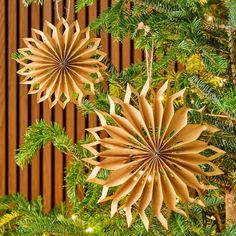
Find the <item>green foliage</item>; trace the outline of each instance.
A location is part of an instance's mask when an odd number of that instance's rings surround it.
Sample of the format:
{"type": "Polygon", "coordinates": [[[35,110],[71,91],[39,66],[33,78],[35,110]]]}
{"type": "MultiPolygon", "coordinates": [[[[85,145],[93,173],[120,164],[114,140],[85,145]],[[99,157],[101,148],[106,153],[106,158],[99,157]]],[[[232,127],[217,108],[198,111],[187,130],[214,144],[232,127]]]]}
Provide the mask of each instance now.
{"type": "Polygon", "coordinates": [[[221,130],[228,133],[234,135],[235,137],[236,133],[236,128],[233,121],[229,119],[223,119],[219,117],[216,117],[209,115],[206,114],[204,117],[204,120],[208,123],[215,126],[221,130]]]}
{"type": "Polygon", "coordinates": [[[75,5],[75,11],[78,12],[83,8],[86,6],[88,6],[92,5],[95,1],[96,0],[76,0],[75,5]]]}
{"type": "Polygon", "coordinates": [[[11,56],[11,58],[15,60],[20,59],[24,56],[20,53],[18,52],[13,52],[11,56]]]}
{"type": "Polygon", "coordinates": [[[230,225],[225,231],[220,234],[222,236],[232,236],[236,235],[236,225],[230,225]]]}
{"type": "Polygon", "coordinates": [[[27,202],[26,198],[18,194],[12,194],[7,196],[0,198],[0,232],[4,235],[25,235],[29,236],[42,235],[85,235],[83,226],[79,220],[74,221],[71,217],[71,213],[64,204],[59,205],[49,213],[45,213],[43,210],[43,202],[41,197],[31,202],[27,202]]]}
{"type": "Polygon", "coordinates": [[[33,3],[41,4],[42,5],[44,0],[23,0],[23,4],[28,7],[30,5],[33,3]]]}
{"type": "Polygon", "coordinates": [[[236,119],[236,109],[235,104],[230,103],[228,99],[227,106],[225,105],[227,99],[225,98],[233,96],[233,100],[234,98],[234,94],[236,94],[236,91],[233,91],[233,93],[228,91],[228,88],[226,88],[226,91],[221,89],[221,92],[219,89],[218,91],[212,86],[208,84],[203,81],[197,76],[192,76],[190,79],[196,87],[204,94],[206,99],[208,99],[209,102],[211,102],[218,108],[219,112],[223,112],[229,116],[229,118],[236,119]]]}
{"type": "Polygon", "coordinates": [[[235,29],[236,27],[236,2],[232,0],[231,0],[229,1],[228,1],[227,5],[226,5],[229,11],[229,26],[231,29],[235,29]]]}
{"type": "Polygon", "coordinates": [[[51,125],[47,124],[44,120],[40,120],[28,128],[24,136],[24,144],[21,145],[17,153],[16,157],[16,161],[18,165],[22,167],[26,165],[27,163],[31,163],[33,157],[37,154],[38,150],[42,147],[45,147],[46,144],[50,142],[62,152],[68,154],[68,153],[76,156],[77,154],[75,148],[75,146],[71,141],[64,129],[62,129],[59,125],[55,123],[51,125]]]}
{"type": "MultiPolygon", "coordinates": [[[[66,171],[66,179],[65,177],[67,189],[67,194],[69,198],[71,204],[75,205],[80,200],[78,197],[78,189],[82,190],[86,187],[85,186],[87,175],[88,168],[81,162],[77,160],[73,160],[67,168],[66,171]]],[[[89,157],[90,155],[89,151],[83,148],[82,145],[88,143],[92,141],[90,136],[86,136],[86,140],[81,140],[77,143],[75,147],[77,155],[78,156],[85,158],[89,157]]]]}

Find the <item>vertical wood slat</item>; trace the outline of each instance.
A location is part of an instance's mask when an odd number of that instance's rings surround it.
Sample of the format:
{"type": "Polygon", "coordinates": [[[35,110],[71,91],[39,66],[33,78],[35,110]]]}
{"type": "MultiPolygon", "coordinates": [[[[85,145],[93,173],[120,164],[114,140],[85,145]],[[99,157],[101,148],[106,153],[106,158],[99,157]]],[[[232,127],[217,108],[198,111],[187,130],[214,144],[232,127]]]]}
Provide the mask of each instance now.
{"type": "Polygon", "coordinates": [[[16,51],[17,47],[17,1],[8,1],[8,26],[7,24],[8,30],[8,62],[7,60],[8,66],[8,104],[10,104],[10,108],[7,109],[8,115],[8,145],[7,149],[8,167],[7,165],[8,171],[8,194],[17,192],[17,168],[15,160],[15,154],[17,147],[17,104],[16,100],[17,96],[17,80],[16,69],[17,71],[16,62],[9,56],[16,51]]]}
{"type": "MultiPolygon", "coordinates": [[[[112,64],[116,67],[117,71],[120,71],[121,67],[120,69],[120,43],[115,40],[116,39],[111,38],[111,43],[110,41],[111,47],[111,60],[112,64]]],[[[112,4],[114,4],[116,1],[117,0],[112,0],[112,4]]]]}
{"type": "MultiPolygon", "coordinates": [[[[42,172],[43,177],[41,181],[42,181],[42,193],[44,201],[44,208],[47,212],[51,209],[52,203],[52,146],[51,144],[47,144],[47,145],[43,150],[43,156],[42,161],[43,165],[42,166],[43,170],[42,172]]],[[[50,22],[52,21],[52,1],[45,1],[43,7],[43,23],[44,25],[44,20],[46,20],[50,22]]],[[[46,122],[49,123],[52,121],[52,112],[49,107],[49,105],[47,101],[46,100],[43,104],[43,117],[46,122]]]]}
{"type": "MultiPolygon", "coordinates": [[[[85,137],[85,125],[86,127],[85,117],[82,113],[77,110],[76,111],[76,137],[74,137],[78,140],[86,138],[85,137]]],[[[80,27],[80,29],[84,29],[86,26],[86,10],[84,7],[83,9],[79,11],[80,12],[76,14],[76,17],[79,23],[80,27]]]]}
{"type": "MultiPolygon", "coordinates": [[[[35,156],[32,162],[31,167],[31,196],[34,200],[40,193],[40,155],[38,154],[39,155],[35,156]]],[[[32,95],[34,96],[30,96],[31,100],[31,110],[28,112],[31,112],[31,124],[34,124],[40,117],[40,106],[37,102],[37,98],[36,95],[32,95]]],[[[38,5],[34,4],[31,7],[31,27],[36,29],[40,29],[40,8],[38,5]]]]}
{"type": "MultiPolygon", "coordinates": [[[[123,70],[130,65],[131,61],[131,41],[129,37],[126,37],[123,42],[121,46],[122,48],[122,54],[121,56],[122,66],[121,70],[123,70]]],[[[130,4],[126,7],[131,7],[130,4]]]]}
{"type": "MultiPolygon", "coordinates": [[[[95,18],[96,20],[97,14],[97,2],[95,3],[90,7],[87,9],[89,10],[88,13],[89,19],[88,17],[89,22],[92,22],[95,18]]],[[[95,127],[97,124],[97,118],[96,114],[92,113],[93,114],[89,114],[88,119],[88,127],[95,127]]],[[[93,101],[94,100],[94,96],[92,95],[90,96],[89,97],[90,101],[93,101]]],[[[97,37],[92,33],[91,33],[91,37],[97,37]]]]}
{"type": "MultiPolygon", "coordinates": [[[[24,134],[28,125],[28,89],[26,85],[20,85],[19,88],[19,113],[20,111],[19,117],[20,131],[19,129],[20,135],[20,144],[24,143],[23,142],[24,134]]],[[[24,43],[23,42],[23,38],[29,37],[28,36],[28,8],[24,7],[23,4],[20,4],[20,12],[19,16],[23,18],[24,20],[17,21],[19,22],[19,26],[20,48],[25,47],[24,43]]],[[[27,166],[23,169],[24,170],[20,169],[20,184],[19,189],[22,194],[27,197],[28,197],[28,166],[27,166]]]]}
{"type": "MultiPolygon", "coordinates": [[[[55,148],[54,151],[54,161],[53,165],[54,171],[53,170],[54,176],[53,175],[54,181],[54,187],[53,185],[54,198],[53,200],[55,204],[57,204],[61,201],[64,200],[63,197],[63,183],[64,169],[63,160],[64,156],[63,155],[60,151],[55,148]]],[[[51,110],[54,110],[55,116],[55,122],[61,126],[62,128],[63,126],[63,110],[58,104],[51,110]]],[[[59,14],[61,18],[63,16],[64,8],[64,1],[60,1],[62,2],[59,2],[59,14]]],[[[58,21],[57,15],[55,11],[54,16],[54,24],[56,25],[58,21]]]]}
{"type": "MultiPolygon", "coordinates": [[[[107,33],[102,31],[101,33],[100,31],[101,43],[101,50],[107,53],[107,58],[109,58],[110,57],[109,52],[110,54],[109,45],[109,37],[107,33]]],[[[102,14],[109,6],[109,1],[107,0],[103,0],[105,1],[101,1],[100,4],[99,14],[102,14]]],[[[108,91],[109,87],[107,80],[103,81],[103,87],[105,91],[108,91]]],[[[101,138],[105,138],[108,137],[107,133],[105,132],[100,132],[100,136],[101,138]]]]}
{"type": "Polygon", "coordinates": [[[5,194],[6,186],[6,139],[5,141],[6,126],[5,111],[6,113],[5,93],[6,93],[5,89],[6,83],[6,53],[5,49],[6,39],[6,30],[5,25],[6,21],[5,4],[6,4],[5,0],[0,0],[0,5],[3,7],[0,7],[0,16],[1,14],[0,23],[1,27],[0,34],[0,49],[1,47],[0,59],[1,63],[0,64],[0,84],[1,82],[0,91],[0,131],[2,135],[0,137],[0,148],[1,152],[0,163],[0,195],[4,195],[5,194]]]}
{"type": "Polygon", "coordinates": [[[133,59],[134,59],[133,63],[139,63],[142,59],[142,51],[140,49],[136,49],[135,46],[135,40],[133,43],[133,48],[134,46],[133,50],[134,56],[133,54],[133,59]]]}
{"type": "MultiPolygon", "coordinates": [[[[67,104],[67,105],[64,112],[66,113],[66,130],[68,135],[72,141],[73,142],[75,142],[75,134],[74,130],[75,126],[75,115],[74,117],[75,111],[75,104],[74,104],[71,102],[67,104]]],[[[74,11],[75,0],[68,0],[66,2],[66,10],[68,10],[68,5],[69,1],[70,1],[70,5],[68,23],[71,24],[75,19],[74,20],[75,16],[74,11]]],[[[68,167],[69,166],[71,157],[68,154],[66,157],[66,167],[68,167]]],[[[68,203],[69,199],[68,198],[66,194],[66,199],[68,203]]],[[[67,14],[67,11],[66,12],[67,14]]],[[[59,201],[60,203],[60,200],[59,201]]]]}

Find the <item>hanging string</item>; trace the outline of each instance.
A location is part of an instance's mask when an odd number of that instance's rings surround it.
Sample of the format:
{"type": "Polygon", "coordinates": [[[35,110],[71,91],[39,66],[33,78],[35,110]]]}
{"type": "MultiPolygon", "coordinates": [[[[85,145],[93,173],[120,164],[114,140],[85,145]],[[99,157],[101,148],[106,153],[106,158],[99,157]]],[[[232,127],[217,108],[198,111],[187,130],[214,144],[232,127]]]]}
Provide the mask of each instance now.
{"type": "Polygon", "coordinates": [[[150,70],[149,67],[149,53],[147,48],[145,48],[145,55],[146,65],[147,69],[146,67],[147,71],[147,76],[148,80],[151,80],[149,70],[150,70]]]}
{"type": "Polygon", "coordinates": [[[59,7],[59,2],[62,0],[55,0],[56,2],[56,11],[58,20],[60,21],[59,7]]]}
{"type": "Polygon", "coordinates": [[[152,78],[152,74],[153,64],[154,50],[154,39],[152,36],[152,44],[151,49],[150,62],[150,66],[149,70],[150,72],[149,73],[151,74],[149,75],[151,79],[152,78]]]}
{"type": "Polygon", "coordinates": [[[153,65],[154,49],[154,40],[152,36],[152,44],[150,54],[146,46],[145,51],[145,57],[146,61],[147,73],[147,77],[150,82],[152,78],[152,69],[153,65]]]}
{"type": "MultiPolygon", "coordinates": [[[[61,19],[59,12],[59,2],[61,2],[61,0],[55,0],[56,4],[56,12],[58,20],[60,21],[60,17],[61,19]]],[[[66,17],[66,21],[68,21],[70,12],[70,8],[71,2],[70,0],[68,2],[67,12],[66,17]]]]}
{"type": "Polygon", "coordinates": [[[67,12],[66,21],[68,21],[70,12],[70,2],[71,4],[70,0],[68,2],[67,12]]]}

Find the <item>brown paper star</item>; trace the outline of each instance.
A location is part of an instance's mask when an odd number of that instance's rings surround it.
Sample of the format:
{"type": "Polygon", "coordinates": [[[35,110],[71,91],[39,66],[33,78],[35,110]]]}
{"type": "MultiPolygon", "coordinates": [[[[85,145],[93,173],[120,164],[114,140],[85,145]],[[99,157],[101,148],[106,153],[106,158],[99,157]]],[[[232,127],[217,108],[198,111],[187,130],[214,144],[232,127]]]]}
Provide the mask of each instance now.
{"type": "Polygon", "coordinates": [[[56,26],[45,20],[43,31],[32,29],[32,38],[25,38],[24,41],[27,47],[17,50],[24,56],[17,61],[24,66],[17,72],[21,75],[25,77],[22,81],[22,84],[31,84],[29,94],[37,94],[37,102],[41,102],[48,99],[51,108],[58,102],[64,108],[69,101],[75,96],[76,102],[80,103],[83,97],[88,94],[94,93],[94,85],[103,79],[101,72],[105,70],[106,66],[101,62],[106,54],[98,50],[100,39],[98,38],[90,38],[90,32],[89,28],[81,30],[77,21],[73,22],[70,26],[62,17],[56,26]]]}
{"type": "Polygon", "coordinates": [[[187,117],[189,109],[184,105],[175,111],[174,106],[174,101],[184,96],[185,91],[183,90],[170,96],[168,92],[165,94],[165,98],[162,102],[163,93],[168,89],[168,81],[153,95],[153,104],[148,103],[146,96],[149,89],[149,82],[148,80],[140,94],[128,85],[124,101],[114,98],[110,98],[110,114],[97,111],[102,126],[88,129],[94,136],[97,141],[83,146],[93,153],[94,157],[83,160],[95,166],[87,181],[103,185],[103,191],[99,202],[112,200],[111,209],[111,217],[117,212],[120,199],[124,203],[118,209],[124,209],[129,227],[132,222],[131,206],[136,206],[137,210],[147,230],[150,224],[145,212],[150,203],[152,207],[152,216],[156,216],[164,227],[168,227],[167,219],[163,214],[162,204],[165,203],[169,214],[173,211],[180,213],[186,216],[185,212],[177,206],[177,199],[187,203],[197,203],[204,206],[203,202],[189,196],[189,187],[197,191],[201,195],[202,190],[209,189],[214,186],[207,186],[199,182],[197,175],[204,176],[210,176],[222,174],[221,170],[212,163],[211,161],[223,154],[223,151],[198,139],[202,132],[206,130],[206,126],[201,124],[187,124],[187,117]],[[96,177],[100,169],[110,170],[110,176],[106,179],[100,179],[96,177]],[[130,99],[133,92],[138,97],[138,109],[130,104],[130,99]],[[106,131],[110,137],[106,138],[100,138],[98,132],[102,130],[106,131]],[[115,103],[120,106],[123,114],[122,116],[116,114],[115,109],[115,103]],[[212,150],[213,154],[208,158],[201,153],[205,150],[212,150]],[[106,117],[111,118],[117,125],[111,125],[107,124],[106,117]],[[107,196],[109,187],[118,186],[116,190],[113,189],[111,196],[107,196]],[[209,167],[209,171],[204,171],[199,165],[205,164],[209,167]],[[97,144],[103,146],[98,152],[96,148],[97,144]]]}

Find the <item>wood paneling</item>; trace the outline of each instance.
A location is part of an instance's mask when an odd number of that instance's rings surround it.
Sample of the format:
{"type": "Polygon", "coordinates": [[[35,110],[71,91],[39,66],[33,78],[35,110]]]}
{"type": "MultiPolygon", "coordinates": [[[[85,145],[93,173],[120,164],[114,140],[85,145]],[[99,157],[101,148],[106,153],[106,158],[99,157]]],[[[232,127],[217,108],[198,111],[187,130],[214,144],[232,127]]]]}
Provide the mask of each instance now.
{"type": "MultiPolygon", "coordinates": [[[[41,118],[49,122],[56,122],[65,128],[73,143],[85,138],[85,128],[96,126],[98,122],[96,115],[92,114],[87,117],[80,113],[74,104],[68,104],[64,110],[57,106],[50,110],[47,102],[38,104],[36,100],[36,96],[27,94],[29,88],[25,85],[20,85],[20,79],[16,72],[19,69],[15,61],[11,59],[11,55],[17,48],[24,47],[23,38],[31,36],[31,28],[42,29],[45,19],[56,24],[57,20],[54,1],[45,1],[43,7],[35,4],[28,8],[24,7],[21,0],[0,0],[1,7],[0,10],[1,17],[0,22],[0,46],[1,50],[0,57],[0,152],[0,196],[10,193],[20,192],[30,199],[35,199],[39,194],[43,196],[45,209],[50,210],[55,205],[62,201],[67,200],[64,185],[64,175],[65,167],[69,165],[69,158],[63,155],[49,144],[42,150],[37,155],[33,160],[32,164],[22,170],[16,166],[14,157],[17,149],[23,142],[24,134],[28,126],[34,123],[41,118]]],[[[142,56],[141,52],[134,50],[134,43],[127,38],[123,44],[116,42],[105,32],[101,32],[100,36],[102,40],[101,49],[106,52],[118,71],[125,68],[131,63],[139,60],[142,56]]],[[[74,13],[74,4],[75,0],[71,0],[69,23],[78,18],[81,29],[85,27],[93,20],[113,2],[113,0],[98,0],[93,6],[84,8],[78,13],[74,13]]],[[[59,10],[60,16],[66,16],[69,0],[62,0],[59,6],[59,10]]],[[[108,86],[105,82],[104,85],[107,90],[108,86]]]]}
{"type": "MultiPolygon", "coordinates": [[[[10,55],[17,50],[17,45],[18,40],[17,35],[17,1],[8,1],[8,8],[7,21],[8,35],[7,33],[8,41],[8,48],[7,52],[8,58],[7,62],[8,64],[8,78],[7,83],[8,81],[7,87],[8,95],[6,100],[7,104],[11,104],[11,109],[6,110],[8,122],[7,129],[8,130],[6,139],[7,139],[7,150],[8,168],[7,166],[8,172],[8,186],[7,193],[15,193],[17,190],[17,168],[15,162],[15,153],[17,146],[17,100],[16,102],[17,94],[17,76],[16,72],[17,68],[15,61],[11,59],[10,55]]],[[[2,74],[2,69],[0,71],[2,74]]],[[[2,65],[2,60],[1,63],[2,65]]]]}
{"type": "MultiPolygon", "coordinates": [[[[18,116],[19,122],[19,126],[20,144],[24,143],[23,142],[24,134],[28,125],[28,117],[29,112],[31,112],[29,108],[29,102],[30,96],[27,95],[28,91],[28,87],[24,85],[20,85],[19,88],[19,112],[18,116]]],[[[23,40],[23,38],[27,38],[29,35],[30,30],[29,26],[29,12],[30,8],[27,8],[22,5],[24,4],[20,4],[19,9],[19,19],[25,19],[23,20],[18,20],[19,28],[19,47],[23,47],[25,46],[23,40]]],[[[20,180],[19,186],[19,190],[24,196],[28,197],[28,188],[29,190],[28,181],[28,175],[29,171],[27,170],[31,167],[27,166],[23,169],[20,169],[19,182],[20,180]]],[[[18,83],[20,82],[18,79],[18,83]]]]}
{"type": "MultiPolygon", "coordinates": [[[[44,201],[44,206],[46,210],[50,210],[50,209],[52,205],[52,186],[53,188],[52,181],[52,170],[53,166],[52,163],[52,159],[54,154],[53,151],[52,146],[51,144],[47,144],[47,146],[43,149],[42,162],[42,176],[41,183],[42,181],[41,188],[41,194],[43,195],[44,201]]],[[[42,18],[50,22],[52,21],[52,14],[53,6],[52,1],[45,1],[44,5],[43,6],[43,11],[42,18]]],[[[49,107],[48,103],[43,103],[43,117],[45,121],[50,122],[52,121],[52,112],[49,108],[49,107]]],[[[41,18],[42,23],[43,25],[43,21],[41,18]]]]}
{"type": "MultiPolygon", "coordinates": [[[[1,63],[0,64],[0,69],[1,73],[0,78],[0,85],[1,83],[0,90],[0,130],[1,134],[0,139],[0,149],[1,153],[0,162],[0,195],[5,194],[6,188],[6,173],[7,175],[6,166],[6,161],[7,163],[6,156],[6,117],[6,72],[7,74],[6,67],[6,35],[6,15],[5,8],[1,6],[0,11],[1,16],[0,20],[0,24],[2,27],[0,31],[0,49],[1,47],[0,59],[1,63]]],[[[6,4],[5,0],[0,0],[0,5],[3,6],[6,4]]]]}
{"type": "MultiPolygon", "coordinates": [[[[30,182],[31,190],[30,195],[32,198],[36,198],[40,193],[40,170],[41,166],[40,159],[40,154],[39,152],[35,159],[33,159],[30,171],[30,182]]],[[[31,124],[35,123],[40,117],[40,104],[37,104],[36,95],[32,96],[30,96],[30,102],[31,114],[30,116],[31,120],[31,124]]],[[[31,7],[31,15],[30,13],[31,19],[31,27],[36,29],[40,28],[40,15],[41,7],[35,4],[34,3],[31,7]]]]}

